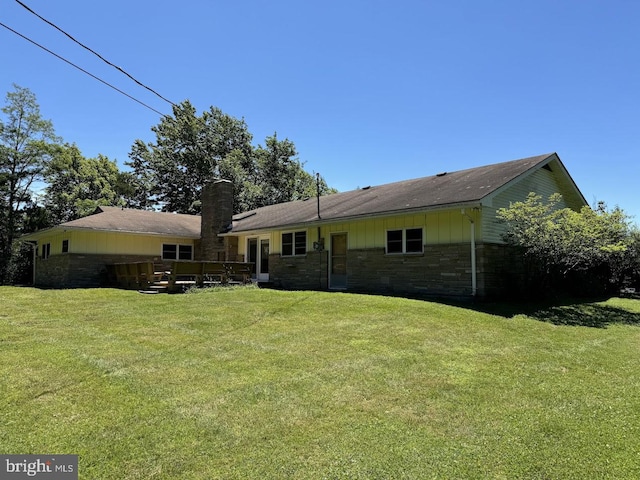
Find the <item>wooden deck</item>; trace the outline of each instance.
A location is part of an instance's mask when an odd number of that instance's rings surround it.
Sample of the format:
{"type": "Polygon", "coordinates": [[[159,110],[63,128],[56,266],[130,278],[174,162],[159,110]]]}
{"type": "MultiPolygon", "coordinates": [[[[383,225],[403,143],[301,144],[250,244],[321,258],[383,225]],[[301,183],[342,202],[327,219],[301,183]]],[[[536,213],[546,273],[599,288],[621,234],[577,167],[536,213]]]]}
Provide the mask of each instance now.
{"type": "Polygon", "coordinates": [[[250,283],[253,264],[242,262],[175,261],[168,268],[164,265],[158,265],[150,262],[117,263],[108,266],[109,272],[112,282],[120,288],[151,292],[180,292],[192,287],[205,287],[209,286],[243,284],[250,283]]]}

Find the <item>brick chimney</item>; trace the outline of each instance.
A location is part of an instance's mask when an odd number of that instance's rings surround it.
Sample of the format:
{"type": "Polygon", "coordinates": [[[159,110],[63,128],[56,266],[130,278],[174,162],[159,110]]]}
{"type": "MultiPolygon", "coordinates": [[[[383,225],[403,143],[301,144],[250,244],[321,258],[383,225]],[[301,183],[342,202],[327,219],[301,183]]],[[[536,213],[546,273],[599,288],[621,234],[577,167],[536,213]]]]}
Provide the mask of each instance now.
{"type": "Polygon", "coordinates": [[[202,190],[201,201],[202,206],[201,211],[201,259],[204,261],[222,261],[227,260],[226,245],[224,237],[217,236],[220,233],[225,233],[228,229],[232,222],[233,208],[233,183],[227,180],[217,180],[205,185],[202,190]]]}

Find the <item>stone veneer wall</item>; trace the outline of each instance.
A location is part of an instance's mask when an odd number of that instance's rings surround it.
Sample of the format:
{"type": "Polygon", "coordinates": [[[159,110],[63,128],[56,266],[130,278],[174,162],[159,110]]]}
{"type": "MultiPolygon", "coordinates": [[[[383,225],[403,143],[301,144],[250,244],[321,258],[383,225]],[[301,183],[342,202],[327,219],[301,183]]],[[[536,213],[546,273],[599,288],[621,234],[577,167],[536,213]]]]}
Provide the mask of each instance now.
{"type": "Polygon", "coordinates": [[[387,255],[383,248],[364,250],[349,250],[347,259],[348,285],[349,290],[390,293],[467,296],[472,294],[471,283],[470,250],[469,244],[455,244],[451,245],[427,245],[422,254],[387,255]]]}
{"type": "Polygon", "coordinates": [[[326,251],[320,252],[312,251],[303,256],[282,257],[278,254],[271,254],[269,257],[269,274],[270,282],[280,288],[295,290],[321,290],[327,288],[327,266],[328,256],[326,251]]]}
{"type": "MultiPolygon", "coordinates": [[[[347,290],[357,292],[468,297],[472,295],[471,257],[469,243],[446,245],[428,245],[422,254],[386,255],[384,249],[353,249],[347,251],[347,290]]],[[[521,262],[514,250],[502,245],[476,244],[477,297],[503,297],[518,288],[522,273],[521,262]]],[[[308,252],[306,256],[282,257],[276,254],[270,256],[270,280],[276,286],[287,289],[327,289],[328,252],[308,252]]]]}
{"type": "MultiPolygon", "coordinates": [[[[470,246],[466,244],[426,246],[423,255],[385,255],[384,249],[349,250],[347,255],[348,291],[355,291],[376,293],[471,296],[470,246]]],[[[95,287],[109,286],[105,266],[109,264],[143,261],[163,262],[158,256],[62,254],[51,256],[47,259],[36,258],[37,263],[35,285],[41,287],[64,288],[95,287]]],[[[522,293],[524,263],[518,251],[503,245],[487,244],[478,244],[476,249],[477,267],[477,296],[482,297],[495,297],[516,296],[522,293]]],[[[327,290],[328,252],[319,252],[309,252],[304,256],[282,257],[278,254],[270,255],[269,262],[271,283],[278,287],[293,290],[327,290]]],[[[235,258],[240,262],[244,258],[235,258]]]]}
{"type": "Polygon", "coordinates": [[[525,288],[525,264],[522,251],[516,248],[507,245],[484,243],[486,244],[478,244],[476,250],[478,277],[478,290],[482,292],[482,297],[493,298],[509,298],[522,296],[525,288]]]}
{"type": "Polygon", "coordinates": [[[53,255],[46,259],[36,258],[36,271],[35,286],[51,288],[77,288],[109,286],[106,268],[108,264],[145,261],[163,262],[159,256],[113,255],[87,255],[70,253],[70,254],[53,255]]]}

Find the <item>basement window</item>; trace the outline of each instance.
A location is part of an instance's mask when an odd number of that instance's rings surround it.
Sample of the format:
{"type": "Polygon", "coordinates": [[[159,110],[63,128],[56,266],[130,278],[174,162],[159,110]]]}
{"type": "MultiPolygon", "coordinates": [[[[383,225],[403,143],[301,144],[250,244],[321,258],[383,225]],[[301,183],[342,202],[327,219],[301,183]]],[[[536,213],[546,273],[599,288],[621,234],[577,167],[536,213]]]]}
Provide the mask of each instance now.
{"type": "Polygon", "coordinates": [[[290,232],[282,234],[282,256],[287,256],[306,255],[306,231],[298,231],[296,232],[290,232]]]}
{"type": "Polygon", "coordinates": [[[386,249],[386,254],[422,253],[423,253],[423,228],[408,228],[406,229],[387,230],[386,249]]]}
{"type": "Polygon", "coordinates": [[[193,260],[193,249],[192,245],[170,244],[163,244],[162,252],[162,256],[163,260],[193,260]]]}

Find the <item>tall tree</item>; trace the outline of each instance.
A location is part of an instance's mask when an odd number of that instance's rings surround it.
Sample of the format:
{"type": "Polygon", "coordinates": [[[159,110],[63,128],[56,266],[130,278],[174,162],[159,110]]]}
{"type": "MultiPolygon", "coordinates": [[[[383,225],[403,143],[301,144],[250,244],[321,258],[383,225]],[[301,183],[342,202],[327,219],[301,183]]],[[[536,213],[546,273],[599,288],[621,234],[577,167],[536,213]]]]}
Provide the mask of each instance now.
{"type": "MultiPolygon", "coordinates": [[[[156,141],[146,144],[138,139],[131,148],[129,165],[133,170],[129,183],[135,192],[131,201],[137,206],[145,208],[158,203],[164,210],[184,213],[198,213],[201,207],[200,196],[203,185],[216,178],[224,178],[232,181],[234,185],[234,212],[240,212],[267,205],[316,195],[316,178],[304,170],[303,165],[298,159],[294,143],[287,139],[279,140],[275,134],[267,138],[264,146],[252,147],[252,137],[244,120],[239,120],[224,113],[219,108],[211,107],[199,117],[190,102],[186,101],[173,108],[173,116],[165,116],[152,130],[156,135],[156,141]]],[[[329,189],[324,179],[320,179],[321,195],[336,190],[329,189]]]]}
{"type": "Polygon", "coordinates": [[[4,120],[0,119],[0,283],[7,282],[7,267],[11,257],[13,240],[22,233],[22,210],[32,199],[34,184],[41,179],[45,163],[50,157],[54,146],[59,140],[55,135],[52,122],[42,118],[35,96],[30,90],[14,84],[15,91],[7,93],[5,106],[1,109],[4,115],[4,120]]]}
{"type": "Polygon", "coordinates": [[[190,101],[185,101],[173,107],[173,116],[164,116],[159,124],[151,128],[156,136],[156,141],[148,144],[136,139],[129,156],[131,161],[127,163],[142,183],[147,185],[152,201],[161,204],[164,210],[182,213],[198,213],[200,194],[203,185],[212,179],[220,177],[220,163],[233,152],[235,158],[241,159],[240,165],[244,171],[251,170],[253,161],[252,156],[251,136],[244,121],[231,117],[213,106],[199,117],[190,101]]]}
{"type": "Polygon", "coordinates": [[[90,214],[100,205],[117,205],[121,203],[121,184],[122,178],[116,163],[101,154],[96,158],[85,158],[76,145],[65,144],[58,147],[44,171],[44,177],[47,183],[46,192],[44,200],[51,217],[51,221],[55,224],[75,219],[90,214]]]}
{"type": "Polygon", "coordinates": [[[328,187],[324,179],[319,178],[319,186],[315,177],[303,169],[304,165],[297,157],[297,152],[294,144],[288,139],[278,140],[276,132],[274,135],[266,138],[264,147],[260,145],[256,148],[255,152],[257,163],[257,183],[259,187],[259,206],[279,203],[313,197],[317,194],[318,185],[321,195],[336,192],[328,187]]]}

